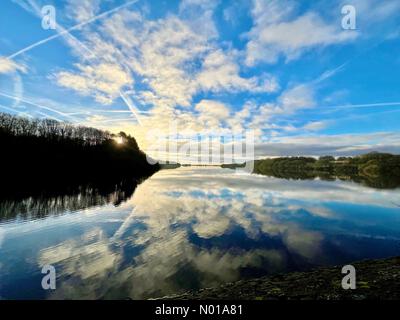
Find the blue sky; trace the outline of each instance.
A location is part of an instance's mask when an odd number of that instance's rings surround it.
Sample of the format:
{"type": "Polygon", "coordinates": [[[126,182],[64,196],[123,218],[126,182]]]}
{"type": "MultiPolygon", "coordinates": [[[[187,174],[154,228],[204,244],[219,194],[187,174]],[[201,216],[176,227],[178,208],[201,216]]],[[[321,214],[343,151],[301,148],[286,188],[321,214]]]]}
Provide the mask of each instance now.
{"type": "Polygon", "coordinates": [[[69,0],[62,1],[6,0],[0,3],[0,111],[41,118],[48,117],[118,132],[124,130],[136,136],[141,145],[145,145],[149,130],[168,130],[171,122],[176,123],[179,132],[237,132],[254,129],[256,136],[256,151],[258,156],[295,155],[319,155],[327,153],[338,155],[351,155],[375,150],[400,153],[400,121],[400,2],[396,0],[303,1],[280,0],[224,1],[192,0],[175,1],[69,0]],[[43,30],[41,8],[50,4],[56,9],[57,30],[43,30]],[[342,29],[342,6],[352,4],[356,10],[356,30],[342,29]]]}

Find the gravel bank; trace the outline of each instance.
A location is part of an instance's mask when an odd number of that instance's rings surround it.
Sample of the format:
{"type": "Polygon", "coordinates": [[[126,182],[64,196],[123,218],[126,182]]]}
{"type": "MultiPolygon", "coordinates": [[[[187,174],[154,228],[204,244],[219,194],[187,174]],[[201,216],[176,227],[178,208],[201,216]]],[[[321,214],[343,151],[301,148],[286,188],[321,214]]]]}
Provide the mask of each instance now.
{"type": "Polygon", "coordinates": [[[352,263],[356,270],[356,278],[357,288],[354,290],[346,290],[342,289],[341,282],[344,276],[341,272],[341,266],[321,268],[305,272],[298,272],[274,275],[252,280],[245,280],[227,284],[217,288],[208,288],[179,295],[162,298],[162,299],[185,300],[212,300],[216,299],[229,300],[338,300],[360,300],[369,299],[382,300],[400,299],[400,257],[376,260],[368,260],[352,263]]]}

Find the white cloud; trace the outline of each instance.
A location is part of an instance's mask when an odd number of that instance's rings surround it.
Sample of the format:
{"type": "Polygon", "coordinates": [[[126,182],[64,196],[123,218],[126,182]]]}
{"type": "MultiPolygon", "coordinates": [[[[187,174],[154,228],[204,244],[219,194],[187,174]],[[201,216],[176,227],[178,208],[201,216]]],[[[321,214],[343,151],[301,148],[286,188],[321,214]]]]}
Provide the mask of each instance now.
{"type": "Polygon", "coordinates": [[[288,60],[292,60],[297,58],[307,50],[315,48],[320,48],[336,44],[348,42],[355,39],[358,34],[352,31],[342,30],[340,24],[330,24],[326,22],[315,12],[308,12],[301,16],[293,17],[294,5],[292,1],[273,1],[267,2],[259,0],[255,0],[252,13],[254,22],[254,26],[248,35],[249,39],[247,46],[246,64],[252,66],[260,62],[275,63],[282,56],[288,60]]]}
{"type": "Polygon", "coordinates": [[[79,71],[77,73],[65,71],[60,72],[54,75],[55,78],[58,85],[74,90],[83,95],[93,95],[97,102],[104,104],[109,104],[118,96],[121,89],[127,86],[131,86],[133,81],[129,73],[123,69],[119,65],[103,63],[95,66],[85,65],[76,65],[79,71]]]}
{"type": "MultiPolygon", "coordinates": [[[[311,108],[315,106],[314,89],[313,85],[309,84],[300,84],[287,89],[281,93],[275,102],[266,103],[260,106],[257,110],[258,114],[253,121],[253,125],[266,128],[271,128],[268,122],[272,121],[273,117],[276,117],[294,114],[297,111],[303,109],[311,108]]],[[[280,127],[275,125],[275,129],[280,127]]]]}
{"type": "MultiPolygon", "coordinates": [[[[155,106],[159,105],[191,107],[193,96],[200,92],[210,92],[214,93],[229,92],[251,92],[264,93],[276,92],[279,88],[278,81],[271,75],[266,73],[248,78],[242,76],[239,62],[241,58],[239,53],[231,49],[223,49],[216,40],[217,30],[209,30],[204,32],[204,25],[214,25],[212,18],[215,2],[201,1],[184,1],[180,7],[180,16],[168,15],[164,18],[154,21],[145,19],[140,13],[125,9],[104,20],[96,32],[93,28],[82,30],[84,38],[83,44],[93,52],[95,64],[108,63],[118,65],[121,69],[129,68],[132,74],[141,79],[141,88],[134,91],[134,97],[138,102],[155,106]],[[197,23],[197,19],[202,19],[201,23],[197,23]]],[[[106,99],[111,102],[112,96],[99,95],[96,91],[92,95],[96,96],[98,101],[106,99]]],[[[81,55],[82,65],[93,64],[87,57],[81,55]]],[[[73,82],[84,82],[74,76],[73,82]]],[[[69,72],[60,76],[72,76],[69,72]]],[[[86,86],[89,90],[93,90],[93,86],[86,86]]],[[[73,85],[72,89],[79,89],[73,85]]]]}
{"type": "Polygon", "coordinates": [[[92,18],[98,14],[100,10],[100,0],[67,0],[67,3],[65,9],[67,13],[67,17],[73,20],[78,23],[86,21],[92,18]]]}
{"type": "Polygon", "coordinates": [[[222,103],[216,101],[208,100],[201,100],[196,106],[196,110],[198,110],[201,114],[205,114],[214,117],[221,120],[221,119],[225,119],[229,116],[230,112],[228,107],[222,103]]]}
{"type": "Polygon", "coordinates": [[[325,155],[342,156],[350,156],[362,154],[374,151],[394,153],[396,154],[400,153],[400,135],[395,133],[379,132],[366,134],[347,134],[325,135],[318,134],[308,135],[284,136],[280,135],[276,137],[272,137],[269,142],[256,143],[255,148],[255,153],[257,157],[274,156],[296,156],[300,155],[315,156],[325,155]]]}
{"type": "Polygon", "coordinates": [[[216,8],[219,4],[219,0],[184,0],[180,2],[179,11],[179,15],[190,24],[191,28],[199,33],[203,34],[209,38],[214,38],[218,37],[218,33],[217,28],[214,21],[214,13],[216,8]]]}
{"type": "Polygon", "coordinates": [[[238,24],[238,22],[242,20],[241,19],[246,17],[247,18],[249,12],[248,1],[246,0],[237,0],[229,4],[223,11],[223,19],[227,22],[234,26],[238,24]]]}
{"type": "Polygon", "coordinates": [[[238,58],[236,52],[227,52],[221,49],[206,36],[195,31],[189,24],[175,17],[171,17],[156,24],[151,24],[140,44],[136,63],[132,66],[145,80],[156,98],[168,101],[170,105],[190,106],[194,95],[200,91],[207,92],[235,92],[239,91],[262,92],[272,92],[278,89],[277,80],[270,76],[266,76],[262,79],[254,77],[250,78],[245,78],[240,75],[240,68],[238,64],[238,58]]]}
{"type": "Polygon", "coordinates": [[[303,128],[304,129],[311,131],[318,131],[322,129],[326,128],[327,124],[327,122],[325,121],[314,121],[306,124],[303,128]]]}
{"type": "Polygon", "coordinates": [[[0,55],[0,74],[7,74],[12,73],[16,71],[19,71],[25,73],[27,72],[27,68],[25,65],[16,63],[15,61],[8,59],[5,57],[1,57],[0,55]]]}
{"type": "Polygon", "coordinates": [[[341,6],[346,5],[351,5],[356,8],[357,16],[357,20],[362,22],[365,27],[373,27],[373,22],[383,21],[389,18],[393,17],[397,15],[400,9],[400,2],[397,0],[384,0],[386,1],[378,0],[345,0],[341,2],[341,6]]]}
{"type": "Polygon", "coordinates": [[[246,78],[240,77],[240,68],[236,61],[235,57],[226,55],[222,50],[216,50],[208,54],[203,61],[203,68],[196,78],[198,85],[205,91],[238,91],[261,92],[267,92],[271,93],[279,90],[279,85],[277,81],[274,77],[266,75],[263,79],[259,77],[246,78]]]}
{"type": "MultiPolygon", "coordinates": [[[[132,48],[136,47],[140,45],[140,37],[135,30],[140,30],[145,21],[143,17],[139,12],[126,10],[122,10],[117,14],[113,15],[112,19],[107,21],[100,26],[100,32],[105,34],[115,42],[118,47],[122,46],[124,48],[132,48]],[[123,32],[129,30],[130,28],[133,32],[123,32]]],[[[99,33],[97,41],[101,41],[100,35],[99,33]]],[[[97,46],[95,46],[97,52],[100,48],[97,46]]],[[[107,44],[104,40],[101,45],[107,44]]],[[[91,39],[92,44],[95,42],[91,39]]],[[[108,42],[108,46],[112,45],[108,42]]],[[[115,49],[111,49],[112,52],[115,49]]]]}
{"type": "Polygon", "coordinates": [[[222,103],[216,101],[208,100],[202,100],[197,104],[195,108],[200,114],[198,120],[203,124],[205,128],[213,128],[217,127],[218,128],[222,127],[222,123],[230,116],[230,112],[228,107],[222,103]]]}
{"type": "Polygon", "coordinates": [[[282,93],[278,100],[279,104],[286,110],[295,110],[313,107],[315,103],[314,98],[314,94],[313,89],[310,85],[302,84],[303,85],[298,85],[290,89],[289,89],[282,93]]]}

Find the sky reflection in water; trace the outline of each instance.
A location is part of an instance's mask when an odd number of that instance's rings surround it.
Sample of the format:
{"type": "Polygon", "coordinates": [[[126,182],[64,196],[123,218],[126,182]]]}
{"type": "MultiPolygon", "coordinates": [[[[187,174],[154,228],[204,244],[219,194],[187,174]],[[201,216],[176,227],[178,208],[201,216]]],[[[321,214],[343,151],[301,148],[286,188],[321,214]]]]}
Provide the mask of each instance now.
{"type": "Polygon", "coordinates": [[[140,185],[130,200],[116,207],[111,204],[79,211],[28,220],[19,219],[0,221],[0,298],[90,298],[131,298],[135,299],[160,297],[191,289],[214,286],[227,282],[279,272],[306,269],[317,265],[340,264],[365,258],[378,258],[400,254],[400,190],[380,190],[364,187],[351,182],[331,181],[292,181],[255,175],[237,174],[228,169],[192,167],[161,171],[140,185]],[[46,264],[55,265],[57,272],[57,290],[49,292],[41,289],[41,267],[46,264]]]}

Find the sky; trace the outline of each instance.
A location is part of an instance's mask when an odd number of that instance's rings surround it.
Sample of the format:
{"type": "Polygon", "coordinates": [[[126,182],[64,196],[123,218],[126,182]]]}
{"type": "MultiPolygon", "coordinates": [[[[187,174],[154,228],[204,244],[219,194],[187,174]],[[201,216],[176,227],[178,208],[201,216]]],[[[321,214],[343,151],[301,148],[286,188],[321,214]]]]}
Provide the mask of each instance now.
{"type": "Polygon", "coordinates": [[[198,134],[217,136],[224,134],[254,132],[256,157],[307,155],[353,155],[373,151],[400,153],[400,2],[396,0],[335,0],[331,1],[249,0],[228,1],[218,0],[147,1],[97,0],[3,0],[0,5],[0,111],[33,118],[48,118],[118,132],[122,130],[135,136],[142,148],[151,153],[154,148],[154,136],[177,140],[198,134]],[[50,4],[55,8],[56,29],[43,28],[42,7],[50,4]],[[355,29],[344,29],[342,23],[346,15],[341,12],[344,5],[352,5],[355,10],[355,29]],[[171,129],[176,128],[177,134],[171,133],[171,129]]]}

